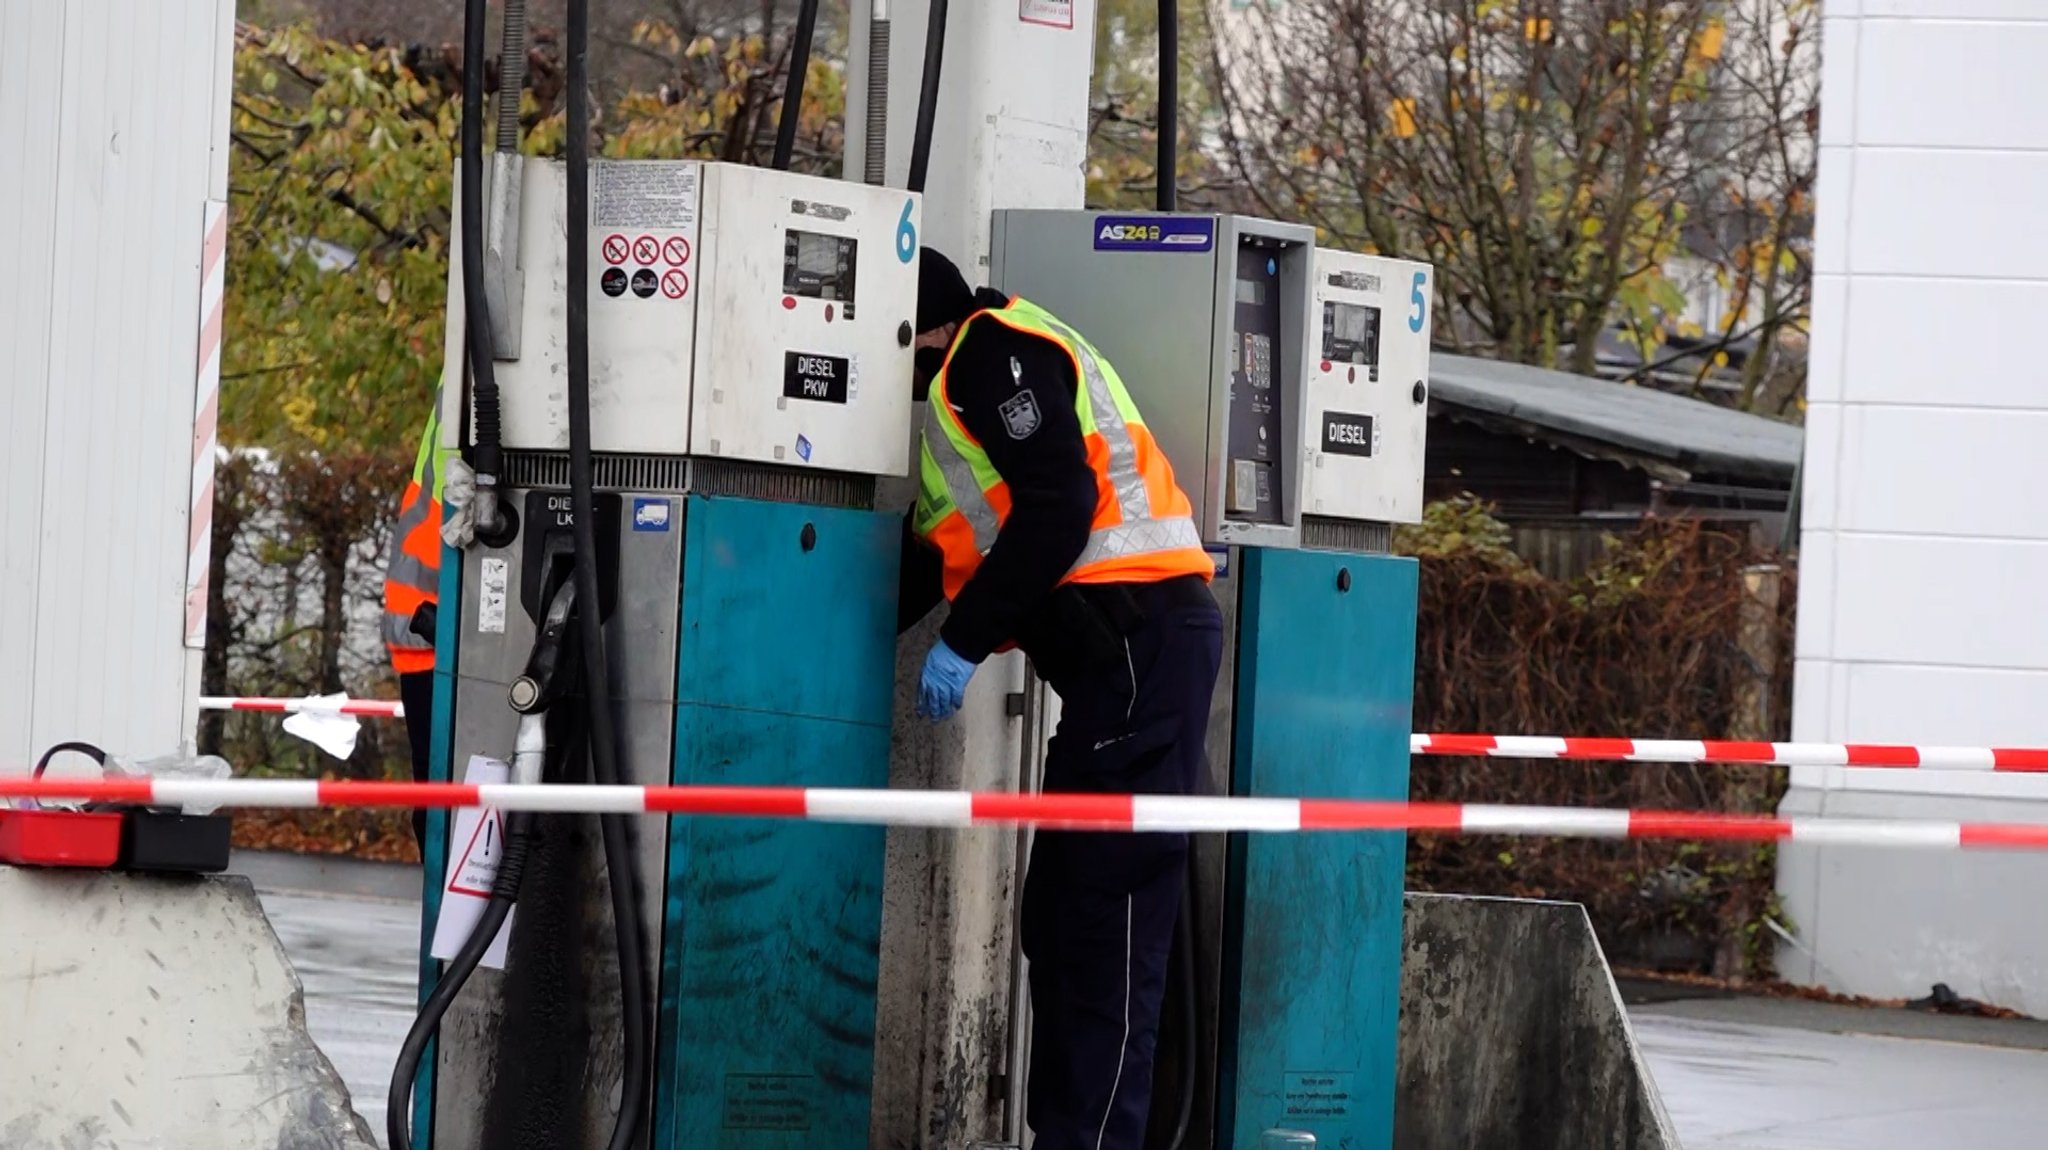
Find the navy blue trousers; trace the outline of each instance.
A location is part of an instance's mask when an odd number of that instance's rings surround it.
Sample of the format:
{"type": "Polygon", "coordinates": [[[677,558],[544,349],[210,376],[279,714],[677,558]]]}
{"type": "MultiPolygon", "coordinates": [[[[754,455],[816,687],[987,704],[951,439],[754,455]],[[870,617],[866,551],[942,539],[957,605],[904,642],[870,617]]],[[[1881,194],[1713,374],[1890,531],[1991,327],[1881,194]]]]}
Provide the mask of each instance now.
{"type": "MultiPolygon", "coordinates": [[[[1037,1150],[1140,1150],[1151,1103],[1154,1054],[1171,945],[1184,887],[1188,846],[1186,835],[1043,831],[1034,840],[1023,894],[1022,943],[1028,960],[1033,1022],[1028,1115],[1037,1150]]],[[[1221,615],[1206,595],[1194,602],[1143,588],[1137,590],[1147,617],[1124,640],[1120,656],[1052,680],[1064,708],[1046,759],[1044,790],[1068,793],[1194,793],[1203,774],[1205,729],[1221,657],[1221,615]]]]}
{"type": "MultiPolygon", "coordinates": [[[[406,714],[405,724],[408,736],[413,781],[429,782],[430,766],[431,732],[434,697],[434,675],[430,670],[399,675],[401,701],[406,714]]],[[[424,851],[426,826],[426,810],[416,807],[412,814],[416,843],[424,851]]]]}

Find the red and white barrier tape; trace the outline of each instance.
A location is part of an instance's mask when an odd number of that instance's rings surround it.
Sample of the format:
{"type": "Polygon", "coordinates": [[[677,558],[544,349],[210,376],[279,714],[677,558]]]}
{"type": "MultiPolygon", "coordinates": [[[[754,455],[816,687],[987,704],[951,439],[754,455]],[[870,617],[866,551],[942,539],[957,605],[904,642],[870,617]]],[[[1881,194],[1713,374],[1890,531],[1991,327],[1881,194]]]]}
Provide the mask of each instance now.
{"type": "Polygon", "coordinates": [[[2048,772],[2048,748],[1956,747],[1872,744],[1838,744],[1474,735],[1418,734],[1411,736],[1411,753],[1436,756],[1478,756],[1578,760],[1797,766],[1829,766],[1890,769],[1966,770],[2029,773],[2048,772]]]}
{"type": "MultiPolygon", "coordinates": [[[[1590,737],[1515,736],[1458,734],[1412,734],[1411,753],[1432,756],[1466,756],[1658,763],[1804,766],[2048,773],[2048,748],[1958,747],[1881,744],[1840,744],[1706,740],[1654,740],[1590,737]]],[[[404,718],[403,706],[395,702],[352,699],[337,702],[318,698],[204,697],[199,701],[200,709],[295,713],[315,713],[404,718]]]]}
{"type": "Polygon", "coordinates": [[[1981,824],[1917,820],[1788,819],[1751,815],[1322,799],[1034,794],[819,788],[471,784],[293,780],[33,779],[0,777],[0,799],[75,800],[178,806],[289,808],[334,807],[495,807],[502,810],[610,814],[633,813],[788,819],[853,824],[944,828],[1028,824],[1046,828],[1130,832],[1276,832],[1369,830],[1570,837],[1749,841],[1955,849],[2048,849],[2048,825],[1981,824]]]}
{"type": "Polygon", "coordinates": [[[185,647],[198,650],[205,645],[211,557],[211,517],[213,508],[224,301],[224,271],[228,229],[227,204],[223,201],[206,201],[204,213],[201,268],[202,276],[199,314],[188,523],[188,563],[185,588],[185,647]]]}
{"type": "Polygon", "coordinates": [[[404,718],[403,704],[391,701],[358,699],[332,700],[315,697],[290,699],[284,698],[202,696],[198,701],[198,709],[283,713],[333,714],[393,718],[404,718]]]}

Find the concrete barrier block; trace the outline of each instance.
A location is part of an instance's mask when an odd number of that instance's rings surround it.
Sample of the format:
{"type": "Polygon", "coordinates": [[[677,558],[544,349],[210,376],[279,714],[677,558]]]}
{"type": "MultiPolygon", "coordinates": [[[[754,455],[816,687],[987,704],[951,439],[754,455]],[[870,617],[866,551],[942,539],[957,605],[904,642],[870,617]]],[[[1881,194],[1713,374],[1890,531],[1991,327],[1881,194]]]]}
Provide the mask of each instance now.
{"type": "Polygon", "coordinates": [[[1481,1147],[1515,1147],[1519,1150],[1679,1150],[1678,1139],[1632,1034],[1628,1016],[1584,909],[1575,904],[1502,899],[1409,894],[1406,904],[1395,1144],[1405,1150],[1469,1150],[1481,1147]]]}
{"type": "Polygon", "coordinates": [[[0,1146],[12,1150],[199,1150],[376,1150],[371,1131],[353,1111],[347,1088],[305,1029],[301,985],[246,879],[230,876],[196,879],[104,873],[62,873],[0,867],[0,1146]]]}

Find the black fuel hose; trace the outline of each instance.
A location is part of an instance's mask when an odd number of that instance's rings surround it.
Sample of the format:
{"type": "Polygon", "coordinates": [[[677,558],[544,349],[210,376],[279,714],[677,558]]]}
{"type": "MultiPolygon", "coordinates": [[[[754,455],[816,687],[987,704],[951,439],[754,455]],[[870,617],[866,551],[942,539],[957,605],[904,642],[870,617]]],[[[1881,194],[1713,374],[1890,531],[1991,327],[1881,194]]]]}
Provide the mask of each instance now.
{"type": "Polygon", "coordinates": [[[479,920],[416,1017],[402,1044],[387,1094],[387,1137],[391,1150],[412,1150],[411,1119],[413,1087],[426,1049],[439,1030],[440,1023],[498,935],[515,904],[526,867],[533,815],[515,810],[504,815],[505,845],[490,897],[479,920]]]}
{"type": "Polygon", "coordinates": [[[776,170],[788,170],[792,163],[794,145],[799,123],[819,5],[817,0],[801,0],[792,46],[772,163],[776,170]]]}
{"type": "MultiPolygon", "coordinates": [[[[530,853],[534,817],[530,812],[508,811],[503,822],[504,850],[484,911],[415,1018],[396,1061],[387,1094],[387,1135],[392,1150],[409,1150],[411,1103],[419,1066],[444,1017],[504,925],[520,894],[530,853]]],[[[537,670],[550,689],[573,679],[575,651],[561,652],[563,638],[574,619],[574,598],[564,590],[553,596],[524,680],[531,683],[537,670]]],[[[522,714],[514,762],[523,765],[527,753],[528,720],[541,722],[542,760],[539,773],[542,779],[557,779],[574,741],[569,738],[550,738],[542,702],[551,694],[536,686],[531,708],[514,703],[522,714]]]]}
{"type": "MultiPolygon", "coordinates": [[[[589,316],[589,233],[590,115],[588,82],[589,0],[568,0],[566,41],[567,113],[567,393],[570,475],[577,596],[587,614],[581,628],[587,728],[593,773],[598,784],[617,785],[624,776],[609,687],[596,537],[595,483],[591,423],[589,316]]],[[[642,950],[644,936],[630,818],[612,813],[600,819],[607,875],[615,922],[621,988],[623,1057],[621,1107],[610,1143],[611,1150],[634,1150],[638,1143],[653,1080],[650,1053],[652,1011],[642,950]]]]}
{"type": "MultiPolygon", "coordinates": [[[[1170,977],[1177,984],[1174,997],[1183,1016],[1180,1037],[1181,1054],[1180,1093],[1176,1127],[1166,1150],[1181,1150],[1190,1130],[1198,1073],[1200,1004],[1196,973],[1194,912],[1198,901],[1198,869],[1191,843],[1170,977]]],[[[1159,212],[1171,212],[1177,209],[1178,117],[1178,53],[1179,49],[1178,0],[1158,0],[1158,119],[1156,207],[1159,212]]]]}
{"type": "Polygon", "coordinates": [[[32,779],[41,779],[52,760],[58,755],[64,753],[77,753],[89,757],[99,766],[104,769],[108,757],[106,752],[93,744],[75,741],[60,742],[49,748],[39,759],[33,769],[32,779]]]}
{"type": "Polygon", "coordinates": [[[460,132],[460,255],[467,353],[473,385],[475,444],[472,461],[478,494],[476,505],[478,534],[497,544],[503,522],[496,489],[502,465],[501,404],[496,378],[484,265],[483,146],[487,0],[464,0],[463,93],[460,132]]]}
{"type": "Polygon", "coordinates": [[[526,0],[505,0],[503,8],[498,94],[496,105],[496,149],[501,153],[516,153],[520,150],[521,104],[527,65],[528,41],[526,0]]]}
{"type": "Polygon", "coordinates": [[[1156,171],[1157,175],[1156,208],[1162,212],[1176,211],[1177,199],[1178,94],[1178,0],[1158,0],[1158,49],[1159,97],[1156,171]]]}
{"type": "Polygon", "coordinates": [[[885,182],[886,170],[891,31],[887,0],[871,0],[868,23],[867,100],[865,115],[864,163],[863,180],[869,185],[880,186],[885,182]]]}
{"type": "Polygon", "coordinates": [[[928,0],[928,24],[924,48],[920,95],[917,109],[907,183],[907,190],[921,194],[925,188],[942,73],[943,52],[948,16],[948,0],[928,0]]]}

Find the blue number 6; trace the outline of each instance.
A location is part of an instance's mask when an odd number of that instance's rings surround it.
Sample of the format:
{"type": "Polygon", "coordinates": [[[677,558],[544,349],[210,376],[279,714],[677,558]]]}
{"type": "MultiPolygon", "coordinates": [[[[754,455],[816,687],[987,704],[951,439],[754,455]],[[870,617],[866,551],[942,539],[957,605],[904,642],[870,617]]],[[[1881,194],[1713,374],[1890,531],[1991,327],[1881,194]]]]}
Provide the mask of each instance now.
{"type": "Polygon", "coordinates": [[[1408,318],[1408,325],[1412,333],[1419,333],[1423,330],[1426,314],[1427,299],[1425,290],[1427,283],[1427,272],[1419,271],[1414,274],[1411,296],[1411,302],[1414,310],[1408,318]]]}
{"type": "Polygon", "coordinates": [[[896,234],[896,253],[900,262],[907,264],[917,255],[917,233],[911,217],[915,202],[907,199],[902,210],[896,234]]]}

